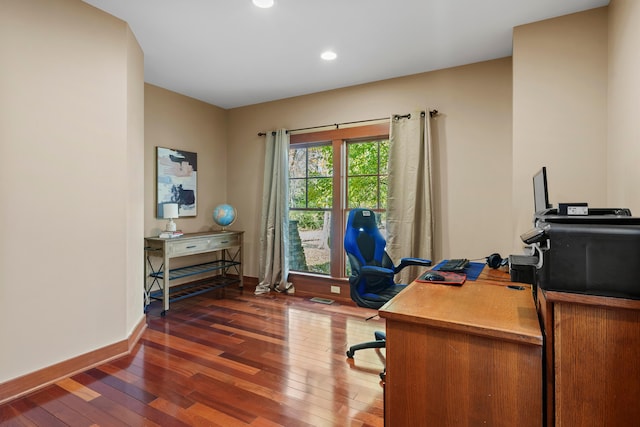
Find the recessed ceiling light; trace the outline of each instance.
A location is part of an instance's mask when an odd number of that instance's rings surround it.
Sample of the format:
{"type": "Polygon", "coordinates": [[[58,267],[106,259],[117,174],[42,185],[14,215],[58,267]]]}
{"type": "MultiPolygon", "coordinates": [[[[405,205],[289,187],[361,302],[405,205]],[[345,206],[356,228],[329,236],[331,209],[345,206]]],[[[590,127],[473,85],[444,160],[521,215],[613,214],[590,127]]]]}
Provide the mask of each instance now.
{"type": "Polygon", "coordinates": [[[331,60],[333,60],[337,58],[337,54],[335,52],[331,51],[326,51],[321,54],[321,58],[328,61],[331,60]]]}
{"type": "Polygon", "coordinates": [[[274,4],[274,0],[252,0],[254,5],[261,8],[269,8],[273,6],[274,4]]]}

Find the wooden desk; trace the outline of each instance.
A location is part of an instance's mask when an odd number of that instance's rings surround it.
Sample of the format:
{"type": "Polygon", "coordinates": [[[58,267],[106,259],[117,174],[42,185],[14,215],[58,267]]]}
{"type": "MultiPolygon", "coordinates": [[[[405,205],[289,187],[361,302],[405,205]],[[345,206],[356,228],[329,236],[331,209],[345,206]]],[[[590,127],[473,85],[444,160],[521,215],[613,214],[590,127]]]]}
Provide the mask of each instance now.
{"type": "Polygon", "coordinates": [[[477,281],[468,281],[460,287],[415,282],[379,310],[380,316],[386,319],[386,355],[385,422],[387,427],[434,426],[541,426],[543,417],[542,400],[542,365],[543,341],[531,287],[523,284],[524,290],[509,289],[506,285],[512,285],[507,274],[486,268],[477,281]]]}

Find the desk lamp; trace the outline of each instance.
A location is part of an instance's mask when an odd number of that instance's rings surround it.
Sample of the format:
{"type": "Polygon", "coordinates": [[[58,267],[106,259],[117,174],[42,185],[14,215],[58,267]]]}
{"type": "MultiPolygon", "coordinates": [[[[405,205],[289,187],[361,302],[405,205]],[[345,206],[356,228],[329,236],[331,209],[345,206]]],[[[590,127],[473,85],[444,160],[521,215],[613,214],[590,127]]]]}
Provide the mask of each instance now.
{"type": "Polygon", "coordinates": [[[176,223],[172,220],[179,217],[179,207],[177,203],[164,203],[163,206],[163,218],[169,220],[166,226],[166,231],[171,232],[176,232],[176,223]]]}

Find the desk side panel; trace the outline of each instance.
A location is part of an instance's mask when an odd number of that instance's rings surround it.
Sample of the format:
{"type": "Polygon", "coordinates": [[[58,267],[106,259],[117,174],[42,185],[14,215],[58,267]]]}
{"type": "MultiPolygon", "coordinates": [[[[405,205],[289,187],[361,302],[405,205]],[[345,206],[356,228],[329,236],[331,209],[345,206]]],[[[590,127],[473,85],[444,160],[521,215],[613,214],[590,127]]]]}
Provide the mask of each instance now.
{"type": "Polygon", "coordinates": [[[420,325],[387,320],[387,363],[385,415],[387,426],[441,426],[478,425],[540,427],[542,423],[542,346],[517,343],[420,325]]]}
{"type": "Polygon", "coordinates": [[[640,310],[626,309],[565,302],[556,302],[553,306],[554,313],[555,381],[555,404],[556,426],[609,426],[638,425],[640,418],[640,407],[637,402],[640,397],[640,310]]]}
{"type": "Polygon", "coordinates": [[[553,304],[547,300],[545,293],[538,286],[537,291],[537,297],[536,302],[542,328],[544,343],[544,356],[543,363],[544,375],[543,380],[545,396],[544,397],[546,426],[554,426],[555,412],[554,397],[555,393],[554,388],[555,369],[553,361],[554,360],[553,319],[553,304]]]}

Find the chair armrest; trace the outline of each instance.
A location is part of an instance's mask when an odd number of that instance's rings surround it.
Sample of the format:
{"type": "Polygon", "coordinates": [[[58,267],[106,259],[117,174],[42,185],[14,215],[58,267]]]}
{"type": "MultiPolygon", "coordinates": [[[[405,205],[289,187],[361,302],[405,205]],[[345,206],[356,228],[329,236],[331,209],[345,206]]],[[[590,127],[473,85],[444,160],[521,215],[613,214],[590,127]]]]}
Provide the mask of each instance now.
{"type": "Polygon", "coordinates": [[[368,277],[389,277],[393,278],[395,274],[394,270],[382,267],[374,266],[363,266],[361,269],[361,275],[368,277]]]}
{"type": "Polygon", "coordinates": [[[430,260],[418,258],[402,258],[399,265],[395,268],[394,273],[397,273],[403,269],[408,266],[419,266],[428,267],[432,265],[432,261],[430,260]]]}

